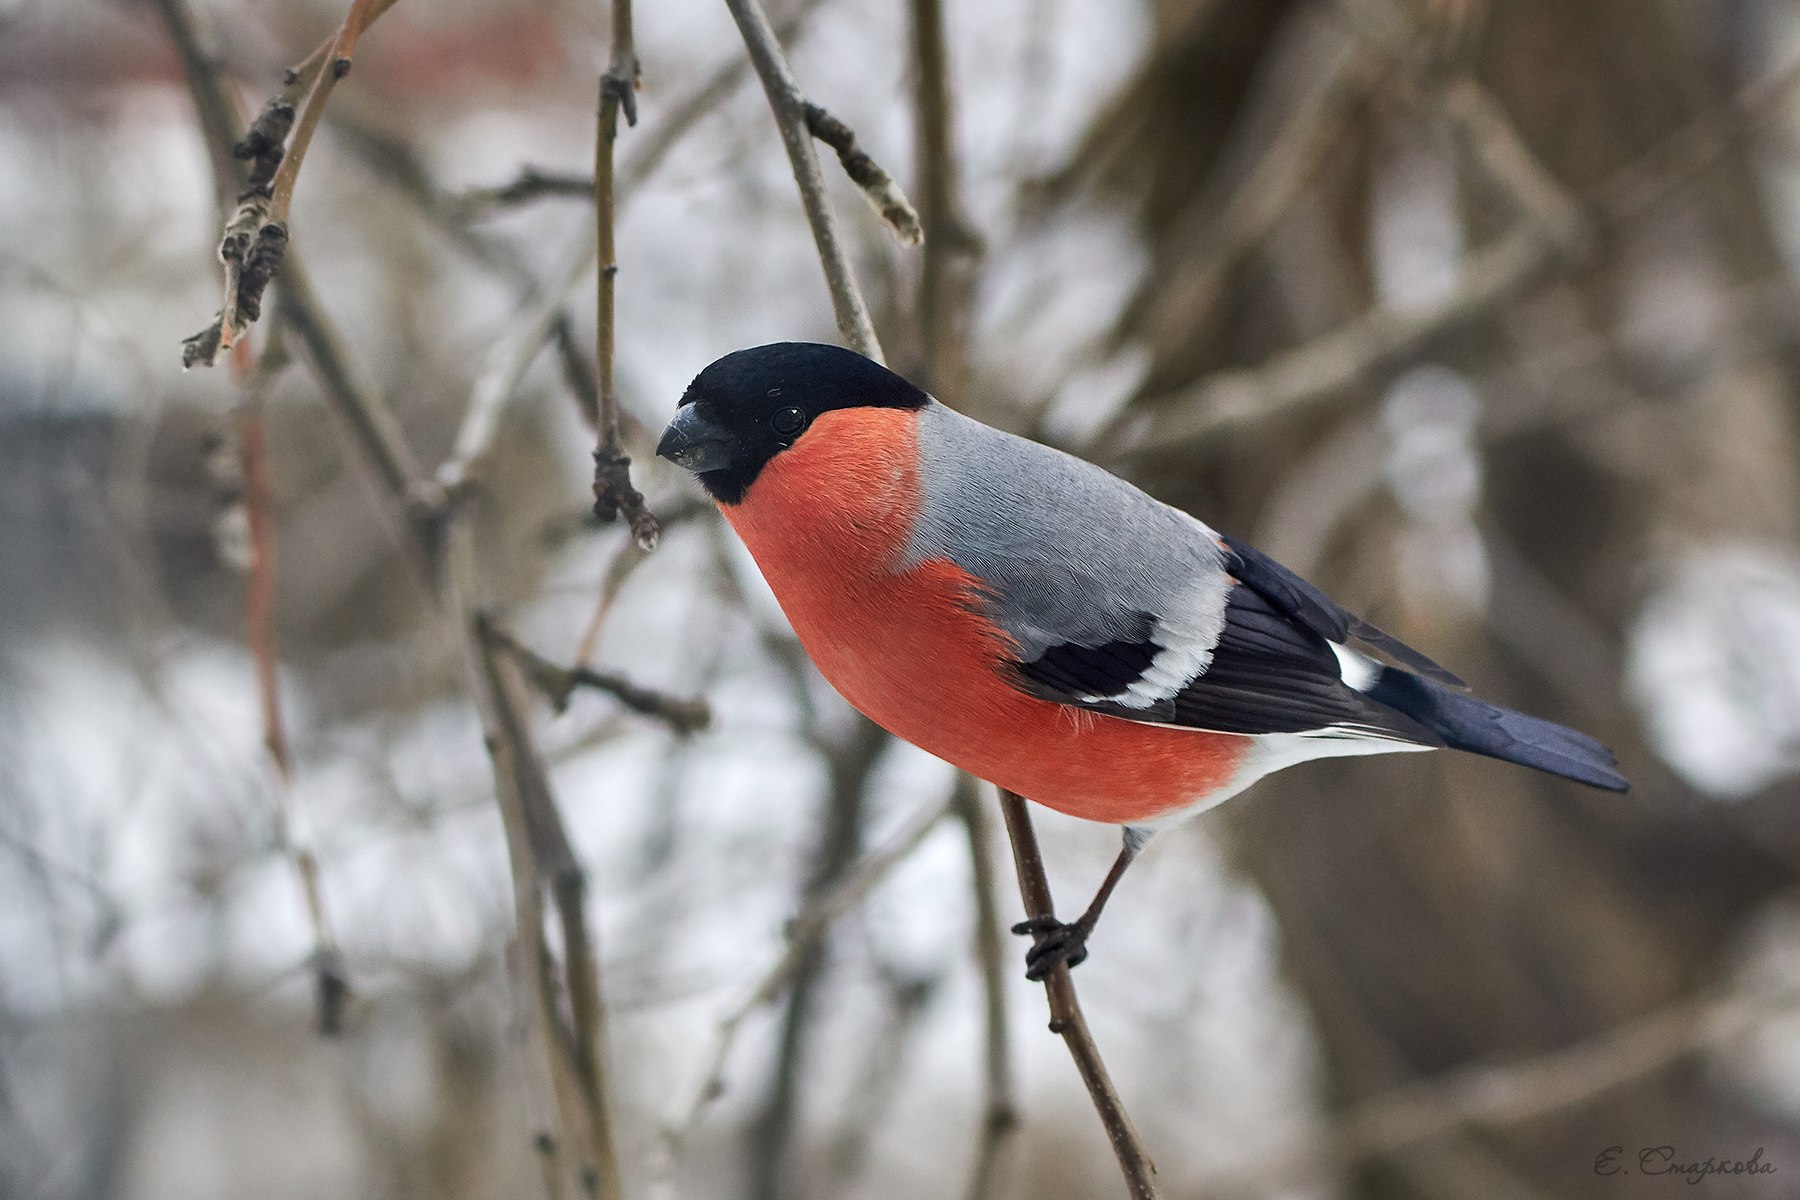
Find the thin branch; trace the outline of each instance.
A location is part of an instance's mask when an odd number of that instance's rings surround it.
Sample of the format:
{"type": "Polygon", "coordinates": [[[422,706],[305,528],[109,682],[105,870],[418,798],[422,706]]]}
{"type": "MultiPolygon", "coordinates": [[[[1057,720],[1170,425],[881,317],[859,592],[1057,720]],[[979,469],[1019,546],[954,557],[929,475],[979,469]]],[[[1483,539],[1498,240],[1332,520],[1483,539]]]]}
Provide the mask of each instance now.
{"type": "MultiPolygon", "coordinates": [[[[550,790],[547,768],[531,742],[518,672],[491,637],[485,620],[477,614],[466,619],[470,635],[463,640],[466,668],[490,754],[512,869],[518,947],[532,996],[535,1031],[545,1046],[563,1139],[556,1148],[565,1168],[574,1165],[583,1194],[617,1200],[623,1196],[611,1131],[603,1056],[604,1024],[592,938],[585,919],[585,883],[550,790]],[[563,986],[558,988],[555,956],[547,940],[543,890],[550,892],[560,932],[563,986]],[[564,1155],[577,1150],[573,1164],[564,1155]]],[[[468,614],[472,551],[466,522],[455,523],[445,558],[444,598],[451,613],[468,614]]]]}
{"type": "MultiPolygon", "coordinates": [[[[627,194],[641,187],[663,165],[671,151],[694,126],[720,112],[752,72],[746,57],[733,54],[684,95],[666,105],[664,119],[649,124],[618,169],[618,180],[627,194]]],[[[468,220],[499,209],[551,197],[566,197],[592,201],[595,194],[594,177],[548,172],[527,165],[512,182],[497,187],[471,188],[450,199],[451,205],[468,220]]],[[[790,44],[805,32],[809,19],[825,0],[801,0],[774,24],[778,40],[790,44]]]]}
{"type": "MultiPolygon", "coordinates": [[[[397,0],[353,0],[337,32],[300,64],[287,72],[282,90],[264,108],[244,138],[231,146],[232,157],[253,163],[232,214],[226,220],[218,254],[225,267],[224,299],[217,317],[209,327],[183,341],[183,367],[211,366],[261,314],[262,296],[281,268],[288,249],[290,207],[298,175],[332,87],[351,69],[357,39],[397,0]]],[[[202,117],[209,135],[237,125],[235,116],[226,124],[213,115],[202,117]]],[[[192,35],[191,19],[185,29],[169,25],[178,42],[192,35]]],[[[221,92],[223,111],[233,111],[228,95],[221,92]]],[[[191,78],[196,78],[193,62],[183,50],[191,78]]]]}
{"type": "Polygon", "coordinates": [[[600,79],[595,154],[595,181],[597,305],[596,344],[597,434],[592,485],[595,515],[604,522],[623,516],[640,548],[653,549],[660,535],[660,527],[629,475],[630,459],[621,446],[615,374],[616,338],[615,299],[618,265],[615,236],[616,217],[614,155],[621,113],[629,125],[636,125],[640,72],[633,37],[631,0],[612,0],[612,44],[610,62],[600,79]]]}
{"type": "MultiPolygon", "coordinates": [[[[289,807],[293,764],[281,714],[274,621],[275,586],[271,491],[260,403],[274,377],[288,362],[284,339],[272,333],[259,359],[252,364],[244,345],[233,361],[243,392],[238,414],[239,465],[250,552],[246,608],[246,635],[255,665],[265,747],[272,767],[278,841],[292,868],[306,908],[313,941],[310,965],[314,975],[317,1029],[328,1037],[340,1032],[350,989],[343,959],[330,924],[315,851],[295,834],[289,807]]],[[[237,136],[239,117],[218,73],[214,57],[201,47],[199,25],[185,0],[158,0],[159,11],[186,69],[190,91],[208,146],[220,211],[241,182],[237,136]]]]}
{"type": "Polygon", "coordinates": [[[466,220],[477,219],[499,211],[529,204],[546,198],[565,198],[593,202],[596,190],[593,176],[548,171],[526,164],[511,181],[499,186],[470,188],[455,196],[454,203],[460,215],[466,220]]]}
{"type": "Polygon", "coordinates": [[[953,802],[966,830],[972,866],[971,882],[975,901],[975,943],[984,996],[984,1111],[975,1158],[965,1195],[970,1200],[985,1200],[999,1193],[1006,1153],[1019,1128],[1005,994],[1005,960],[1007,943],[1001,921],[995,874],[991,854],[991,823],[975,780],[966,774],[959,775],[953,802]]]}
{"type": "Polygon", "coordinates": [[[749,57],[762,82],[790,161],[825,275],[839,331],[851,348],[875,361],[884,361],[870,315],[855,278],[830,206],[807,115],[808,100],[799,86],[759,0],[725,0],[744,38],[749,57]]]}
{"type": "MultiPolygon", "coordinates": [[[[250,555],[246,602],[246,633],[255,669],[265,748],[272,771],[278,842],[291,866],[306,909],[313,942],[310,964],[315,980],[316,1027],[324,1037],[341,1034],[345,1008],[351,991],[343,958],[331,928],[316,854],[309,841],[296,832],[292,811],[294,765],[281,711],[275,622],[275,570],[272,493],[262,417],[263,400],[272,381],[288,362],[279,324],[272,331],[255,364],[240,368],[242,395],[237,414],[238,445],[250,555]]],[[[248,361],[248,342],[239,342],[233,362],[248,361]]]]}
{"type": "Polygon", "coordinates": [[[809,954],[835,922],[859,904],[953,810],[954,796],[917,814],[881,849],[874,851],[808,904],[788,925],[786,949],[745,997],[719,1024],[699,1087],[663,1132],[665,1171],[678,1161],[705,1108],[724,1091],[726,1065],[744,1021],[782,994],[809,954]]]}
{"type": "Polygon", "coordinates": [[[518,661],[530,681],[546,695],[557,712],[565,711],[574,692],[584,688],[608,693],[632,710],[661,720],[677,733],[687,735],[706,728],[712,718],[705,700],[672,697],[634,683],[624,677],[582,666],[563,667],[535,652],[498,624],[490,622],[488,637],[518,661]]]}
{"type": "MultiPolygon", "coordinates": [[[[842,333],[854,350],[882,362],[880,347],[853,272],[841,246],[824,189],[805,116],[805,101],[757,0],[725,0],[743,34],[752,61],[762,79],[808,215],[842,333]]],[[[1052,1030],[1063,1036],[1081,1072],[1135,1200],[1155,1198],[1154,1170],[1113,1088],[1081,1013],[1066,965],[1059,965],[1045,982],[1052,1013],[1052,1030]]],[[[1027,809],[1020,798],[1002,790],[1001,801],[1028,916],[1048,915],[1051,909],[1049,889],[1027,809]]],[[[743,1016],[737,1015],[722,1032],[725,1049],[717,1055],[687,1119],[673,1128],[669,1144],[677,1147],[718,1084],[723,1058],[743,1016]]]]}
{"type": "MultiPolygon", "coordinates": [[[[1133,1200],[1151,1200],[1159,1195],[1154,1179],[1155,1169],[1111,1081],[1083,1015],[1067,964],[1059,962],[1044,982],[1050,1013],[1050,1030],[1064,1038],[1111,1143],[1133,1200]]],[[[1011,839],[1024,909],[1029,918],[1054,918],[1054,906],[1042,858],[1024,799],[1002,788],[999,793],[1002,812],[1011,839]]]]}
{"type": "Polygon", "coordinates": [[[821,106],[809,101],[804,106],[806,124],[812,135],[832,148],[847,176],[856,184],[875,211],[904,245],[915,246],[922,244],[924,235],[919,216],[904,193],[884,168],[861,148],[852,129],[821,106]]]}
{"type": "Polygon", "coordinates": [[[917,306],[922,369],[916,382],[930,393],[960,396],[967,365],[964,342],[973,285],[973,265],[982,250],[982,241],[964,217],[959,191],[949,54],[941,0],[911,0],[910,7],[917,75],[915,93],[917,178],[922,197],[922,225],[928,232],[920,267],[917,306]]]}

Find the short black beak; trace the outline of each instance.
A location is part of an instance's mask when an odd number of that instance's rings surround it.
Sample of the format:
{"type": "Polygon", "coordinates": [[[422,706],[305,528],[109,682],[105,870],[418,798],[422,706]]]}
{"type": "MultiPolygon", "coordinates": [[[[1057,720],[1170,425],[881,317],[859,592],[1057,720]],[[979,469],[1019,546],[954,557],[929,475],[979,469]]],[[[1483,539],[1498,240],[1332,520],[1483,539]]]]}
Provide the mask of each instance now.
{"type": "Polygon", "coordinates": [[[690,404],[681,408],[666,428],[657,446],[656,454],[696,474],[727,468],[734,462],[734,440],[726,429],[702,416],[695,405],[690,404]]]}

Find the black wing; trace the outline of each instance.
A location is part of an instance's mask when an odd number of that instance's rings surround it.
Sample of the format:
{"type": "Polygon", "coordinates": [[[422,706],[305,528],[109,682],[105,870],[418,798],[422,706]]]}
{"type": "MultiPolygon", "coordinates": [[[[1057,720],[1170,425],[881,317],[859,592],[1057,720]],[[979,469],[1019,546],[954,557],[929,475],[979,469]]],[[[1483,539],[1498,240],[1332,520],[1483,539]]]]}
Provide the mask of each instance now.
{"type": "MultiPolygon", "coordinates": [[[[1340,662],[1328,643],[1356,640],[1432,677],[1460,683],[1429,659],[1343,610],[1307,582],[1245,545],[1225,538],[1226,569],[1236,581],[1227,596],[1224,625],[1206,670],[1179,692],[1146,707],[1124,705],[1116,699],[1142,677],[1162,647],[1150,631],[1140,639],[1090,647],[1071,643],[1056,644],[1017,668],[1030,690],[1045,698],[1124,718],[1228,733],[1251,734],[1340,730],[1347,736],[1385,737],[1424,744],[1441,744],[1438,737],[1407,716],[1344,684],[1340,662]]],[[[1146,615],[1145,629],[1155,630],[1155,621],[1146,615]]]]}
{"type": "Polygon", "coordinates": [[[1468,686],[1459,678],[1418,651],[1342,608],[1310,583],[1267,556],[1227,534],[1220,538],[1227,552],[1226,570],[1248,587],[1263,595],[1274,607],[1308,629],[1335,643],[1347,644],[1355,643],[1375,656],[1444,685],[1464,691],[1468,686]]]}

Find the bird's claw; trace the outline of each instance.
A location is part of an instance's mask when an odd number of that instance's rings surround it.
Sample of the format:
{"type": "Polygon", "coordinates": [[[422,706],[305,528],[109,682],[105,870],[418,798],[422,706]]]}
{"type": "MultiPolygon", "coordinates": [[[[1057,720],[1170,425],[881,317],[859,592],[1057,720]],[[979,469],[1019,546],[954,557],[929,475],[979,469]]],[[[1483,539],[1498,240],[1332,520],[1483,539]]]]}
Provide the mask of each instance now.
{"type": "Polygon", "coordinates": [[[1029,918],[1013,926],[1012,934],[1032,936],[1033,942],[1026,955],[1026,978],[1035,982],[1043,982],[1060,962],[1073,969],[1087,958],[1086,939],[1089,931],[1080,922],[1066,923],[1049,916],[1029,918]]]}

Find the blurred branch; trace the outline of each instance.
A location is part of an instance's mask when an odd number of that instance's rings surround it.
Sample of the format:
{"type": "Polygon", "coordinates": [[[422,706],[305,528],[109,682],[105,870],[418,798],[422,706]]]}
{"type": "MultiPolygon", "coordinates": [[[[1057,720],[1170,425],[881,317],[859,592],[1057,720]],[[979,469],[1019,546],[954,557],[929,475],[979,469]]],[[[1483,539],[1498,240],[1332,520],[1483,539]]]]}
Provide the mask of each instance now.
{"type": "Polygon", "coordinates": [[[1548,248],[1569,262],[1582,260],[1589,251],[1593,230],[1577,201],[1528,146],[1519,130],[1494,95],[1472,78],[1463,77],[1452,80],[1426,97],[1440,106],[1456,132],[1491,179],[1509,194],[1525,222],[1539,233],[1548,248]]]}
{"type": "Polygon", "coordinates": [[[510,182],[498,186],[469,188],[454,197],[453,202],[464,219],[476,219],[500,210],[521,206],[546,198],[564,198],[592,201],[596,191],[594,179],[591,175],[552,172],[526,164],[510,182]]]}
{"type": "Polygon", "coordinates": [[[1271,357],[1257,367],[1218,372],[1186,390],[1161,399],[1154,419],[1128,408],[1096,436],[1103,454],[1134,458],[1189,448],[1224,426],[1292,414],[1398,370],[1585,257],[1591,248],[1593,227],[1575,199],[1533,153],[1493,95],[1471,78],[1460,77],[1424,88],[1415,99],[1441,110],[1488,176],[1510,196],[1520,215],[1519,228],[1465,257],[1453,288],[1426,308],[1376,307],[1335,330],[1271,357]]]}
{"type": "Polygon", "coordinates": [[[1162,298],[1161,291],[1149,292],[1126,310],[1117,327],[1122,331],[1162,321],[1179,321],[1185,330],[1204,325],[1224,299],[1233,268],[1254,248],[1266,240],[1323,169],[1333,150],[1345,145],[1345,132],[1353,117],[1366,106],[1373,87],[1382,77],[1380,60],[1344,39],[1323,61],[1306,63],[1320,79],[1283,119],[1276,133],[1266,141],[1241,183],[1212,204],[1197,207],[1168,241],[1193,250],[1176,263],[1153,263],[1152,270],[1168,271],[1180,294],[1173,300],[1162,298]]]}
{"type": "MultiPolygon", "coordinates": [[[[246,634],[256,671],[264,744],[273,770],[278,840],[297,878],[314,942],[310,965],[315,983],[317,1029],[327,1037],[341,1033],[344,1006],[350,991],[344,962],[330,926],[315,851],[295,834],[289,809],[293,764],[281,714],[274,623],[275,592],[272,499],[261,413],[263,395],[273,378],[288,362],[284,339],[273,332],[253,366],[241,352],[236,360],[243,393],[238,412],[238,437],[244,508],[249,532],[250,558],[246,605],[246,634]]],[[[216,193],[222,203],[241,183],[237,135],[238,117],[212,55],[201,47],[198,23],[185,0],[156,0],[165,26],[179,53],[209,151],[216,193]]]]}
{"type": "Polygon", "coordinates": [[[1659,1071],[1682,1059],[1736,1041],[1777,1010],[1800,1006],[1800,996],[1739,991],[1688,999],[1552,1053],[1510,1064],[1476,1067],[1403,1086],[1356,1104],[1330,1125],[1303,1139],[1299,1147],[1253,1164],[1216,1181],[1219,1188],[1270,1194],[1335,1175],[1366,1162],[1471,1125],[1490,1129],[1521,1124],[1585,1102],[1659,1071]]]}
{"type": "MultiPolygon", "coordinates": [[[[482,615],[471,617],[472,636],[464,640],[469,676],[490,754],[512,869],[518,946],[533,999],[534,1025],[544,1043],[562,1134],[557,1154],[577,1147],[581,1193],[616,1200],[623,1196],[610,1126],[604,1055],[604,1015],[598,984],[598,967],[585,914],[585,882],[550,789],[547,768],[531,742],[519,678],[482,615]],[[547,940],[543,894],[547,889],[554,907],[562,953],[562,988],[557,985],[556,958],[547,940]]],[[[466,525],[456,525],[446,557],[445,593],[451,611],[468,612],[472,550],[466,525]]]]}
{"type": "Polygon", "coordinates": [[[851,348],[875,361],[883,361],[880,344],[839,234],[813,145],[813,134],[808,115],[809,102],[794,77],[767,16],[758,0],[725,0],[743,35],[750,60],[761,79],[788,155],[828,285],[839,331],[851,348]]]}
{"type": "MultiPolygon", "coordinates": [[[[1050,1030],[1064,1038],[1115,1152],[1133,1200],[1149,1200],[1159,1195],[1154,1179],[1155,1169],[1114,1087],[1084,1018],[1067,964],[1059,961],[1044,982],[1051,1017],[1050,1030]]],[[[1054,918],[1054,907],[1051,892],[1024,798],[1000,788],[999,799],[1012,844],[1022,900],[1028,918],[1054,918]]]]}
{"type": "Polygon", "coordinates": [[[985,1111],[966,1194],[967,1200],[986,1200],[1000,1194],[1001,1170],[1007,1149],[1016,1135],[1019,1126],[1005,996],[1005,947],[991,849],[991,825],[975,778],[961,772],[953,796],[956,813],[965,825],[971,860],[971,880],[975,901],[975,943],[984,996],[984,1043],[985,1111]]]}
{"type": "Polygon", "coordinates": [[[1559,260],[1559,247],[1534,227],[1514,232],[1465,258],[1454,288],[1425,310],[1381,306],[1314,340],[1275,355],[1257,368],[1222,371],[1159,403],[1153,426],[1134,438],[1130,427],[1149,423],[1146,414],[1135,413],[1112,430],[1113,443],[1102,451],[1129,459],[1191,448],[1219,429],[1242,422],[1282,416],[1333,399],[1351,387],[1406,365],[1441,341],[1481,320],[1547,278],[1559,260]]]}
{"type": "Polygon", "coordinates": [[[678,734],[687,735],[706,728],[711,719],[709,707],[704,700],[673,697],[636,684],[620,675],[594,670],[584,666],[562,667],[532,650],[496,622],[489,620],[486,627],[489,639],[514,657],[524,670],[526,677],[546,695],[557,712],[565,711],[576,689],[589,689],[607,693],[635,712],[660,719],[678,734]]]}
{"type": "Polygon", "coordinates": [[[973,281],[973,264],[983,244],[965,217],[961,203],[955,144],[954,99],[941,0],[911,0],[910,9],[916,68],[915,104],[917,177],[922,199],[920,219],[927,233],[921,262],[917,306],[922,369],[916,382],[930,393],[960,396],[967,365],[964,343],[973,281]]]}
{"type": "Polygon", "coordinates": [[[237,412],[238,444],[250,555],[246,595],[246,634],[255,669],[264,745],[272,771],[278,842],[295,875],[307,913],[313,944],[310,963],[315,985],[317,1030],[324,1036],[339,1036],[350,991],[346,968],[330,924],[315,849],[294,829],[292,785],[294,766],[282,716],[274,610],[276,592],[272,494],[262,416],[263,401],[274,378],[289,362],[279,323],[272,330],[255,364],[247,366],[249,343],[240,342],[233,357],[242,392],[237,412]]]}
{"type": "MultiPolygon", "coordinates": [[[[418,533],[444,505],[444,491],[424,478],[396,416],[381,397],[354,373],[340,333],[324,313],[298,256],[289,255],[276,299],[278,317],[298,335],[328,402],[351,431],[369,466],[373,469],[404,525],[418,533]]],[[[419,542],[428,558],[434,543],[427,537],[419,542]]]]}
{"type": "Polygon", "coordinates": [[[788,925],[786,949],[741,1002],[719,1024],[699,1087],[686,1106],[663,1128],[664,1176],[671,1174],[705,1108],[723,1092],[725,1067],[744,1021],[780,995],[833,924],[862,901],[954,809],[954,796],[914,815],[883,848],[872,852],[806,905],[788,925]]]}
{"type": "MultiPolygon", "coordinates": [[[[810,937],[788,975],[770,1077],[762,1101],[749,1121],[749,1162],[745,1170],[748,1200],[783,1200],[789,1193],[785,1170],[801,1103],[800,1081],[813,1031],[817,997],[824,978],[831,924],[825,923],[810,937]]],[[[800,899],[803,913],[813,900],[841,880],[862,852],[869,780],[888,738],[884,731],[859,715],[839,735],[824,742],[829,785],[824,795],[820,831],[800,899]]]]}

